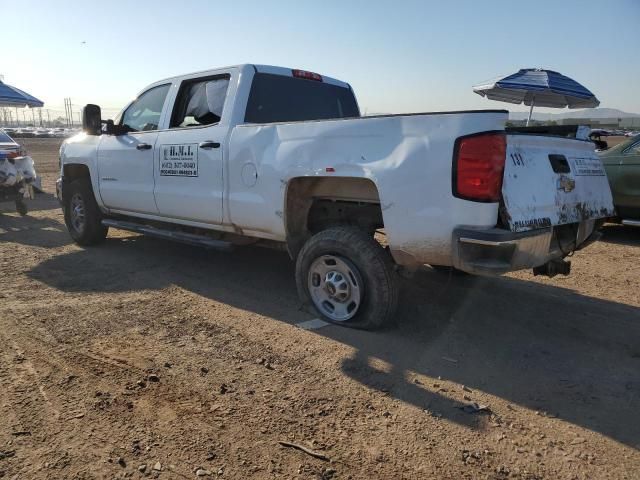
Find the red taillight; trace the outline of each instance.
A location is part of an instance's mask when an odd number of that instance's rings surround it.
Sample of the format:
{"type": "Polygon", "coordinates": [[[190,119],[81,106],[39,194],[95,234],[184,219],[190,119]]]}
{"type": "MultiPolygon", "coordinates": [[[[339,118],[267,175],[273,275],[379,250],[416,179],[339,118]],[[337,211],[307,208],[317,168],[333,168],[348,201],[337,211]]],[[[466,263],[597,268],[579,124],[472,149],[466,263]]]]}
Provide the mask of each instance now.
{"type": "Polygon", "coordinates": [[[322,76],[316,73],[302,70],[292,70],[292,74],[294,77],[301,78],[309,80],[319,81],[321,82],[323,81],[322,76]]]}
{"type": "Polygon", "coordinates": [[[484,134],[462,137],[457,140],[454,155],[454,173],[453,184],[455,196],[469,200],[485,202],[496,202],[500,199],[506,151],[506,138],[504,133],[494,132],[484,134]]]}
{"type": "Polygon", "coordinates": [[[20,147],[19,149],[10,151],[8,155],[7,154],[8,158],[15,158],[25,156],[28,154],[24,148],[20,147]]]}

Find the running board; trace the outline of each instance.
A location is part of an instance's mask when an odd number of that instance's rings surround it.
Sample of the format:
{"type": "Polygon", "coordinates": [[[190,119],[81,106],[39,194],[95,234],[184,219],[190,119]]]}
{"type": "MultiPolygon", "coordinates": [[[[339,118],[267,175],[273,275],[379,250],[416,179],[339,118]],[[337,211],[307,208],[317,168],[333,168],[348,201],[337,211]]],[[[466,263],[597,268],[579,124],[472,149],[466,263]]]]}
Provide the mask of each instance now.
{"type": "Polygon", "coordinates": [[[624,220],[623,218],[622,223],[624,225],[631,226],[640,227],[640,221],[636,220],[624,220]]]}
{"type": "Polygon", "coordinates": [[[106,219],[102,221],[102,225],[115,228],[134,232],[163,239],[171,240],[196,246],[200,246],[225,251],[231,251],[233,248],[233,244],[225,241],[213,239],[207,236],[165,229],[158,228],[147,225],[124,221],[106,219]]]}

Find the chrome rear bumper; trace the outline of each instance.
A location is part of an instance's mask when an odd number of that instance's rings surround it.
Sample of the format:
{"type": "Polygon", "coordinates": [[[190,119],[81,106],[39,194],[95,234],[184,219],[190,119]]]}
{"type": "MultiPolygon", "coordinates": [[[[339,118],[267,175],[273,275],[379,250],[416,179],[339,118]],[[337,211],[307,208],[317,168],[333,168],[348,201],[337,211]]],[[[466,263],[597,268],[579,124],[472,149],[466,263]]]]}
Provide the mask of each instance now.
{"type": "Polygon", "coordinates": [[[583,248],[599,238],[600,234],[594,231],[595,219],[579,223],[575,231],[575,236],[568,241],[566,235],[562,236],[552,227],[524,232],[513,232],[498,228],[483,230],[460,228],[454,230],[454,244],[453,267],[473,274],[490,275],[498,275],[513,271],[537,267],[555,259],[562,258],[572,251],[583,248]]]}

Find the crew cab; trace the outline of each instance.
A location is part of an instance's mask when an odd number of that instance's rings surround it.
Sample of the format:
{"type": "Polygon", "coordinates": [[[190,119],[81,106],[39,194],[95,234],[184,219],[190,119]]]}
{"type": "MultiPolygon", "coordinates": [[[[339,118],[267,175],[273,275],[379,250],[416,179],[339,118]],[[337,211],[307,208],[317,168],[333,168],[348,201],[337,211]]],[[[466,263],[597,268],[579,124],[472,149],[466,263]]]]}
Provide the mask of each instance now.
{"type": "Polygon", "coordinates": [[[82,246],[101,242],[112,227],[224,250],[237,245],[256,244],[286,249],[296,263],[296,283],[301,298],[327,321],[370,330],[388,323],[394,316],[398,295],[397,271],[415,269],[425,264],[448,267],[475,274],[494,275],[530,267],[543,274],[569,273],[564,257],[594,240],[600,220],[613,214],[612,198],[604,171],[591,142],[505,129],[507,110],[462,111],[362,117],[351,86],[344,82],[308,71],[261,65],[241,65],[163,79],[146,87],[114,120],[102,120],[99,106],[86,105],[83,117],[84,132],[65,141],[60,149],[61,175],[59,186],[66,224],[73,239],[82,246]]]}

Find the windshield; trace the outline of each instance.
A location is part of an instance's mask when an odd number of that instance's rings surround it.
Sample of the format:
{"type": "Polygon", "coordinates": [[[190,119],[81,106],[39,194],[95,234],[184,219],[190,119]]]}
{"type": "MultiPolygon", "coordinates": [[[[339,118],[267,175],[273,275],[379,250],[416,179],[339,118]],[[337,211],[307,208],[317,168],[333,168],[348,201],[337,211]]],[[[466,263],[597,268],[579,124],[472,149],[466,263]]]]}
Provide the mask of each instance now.
{"type": "Polygon", "coordinates": [[[604,152],[601,153],[605,154],[610,155],[610,154],[623,151],[624,150],[636,142],[640,141],[640,134],[630,138],[610,148],[604,152]]]}
{"type": "Polygon", "coordinates": [[[273,74],[258,73],[254,76],[245,116],[245,121],[249,123],[269,123],[359,117],[359,112],[355,98],[350,88],[343,87],[322,82],[273,74]]]}

